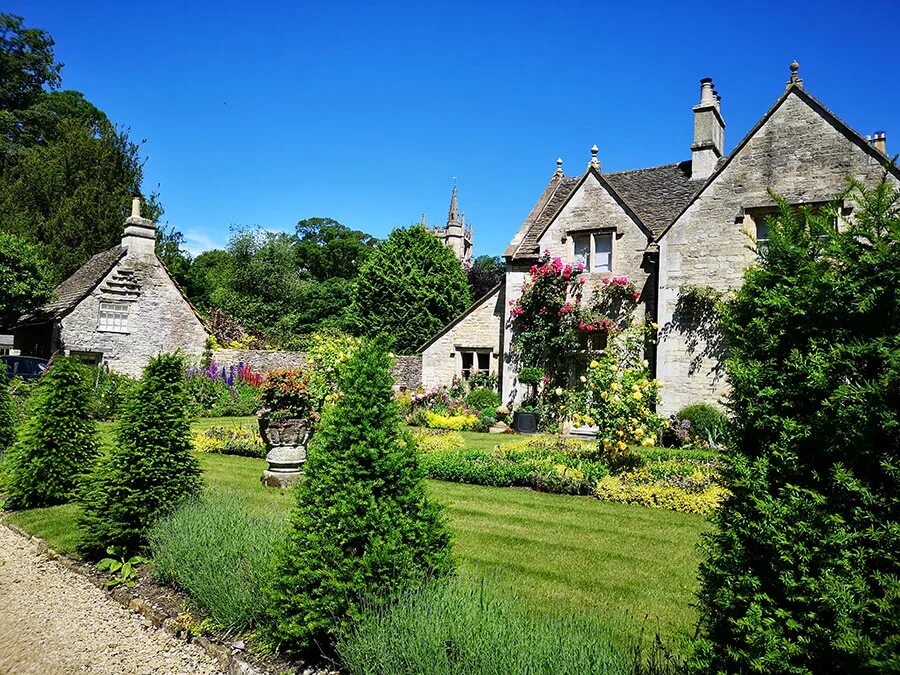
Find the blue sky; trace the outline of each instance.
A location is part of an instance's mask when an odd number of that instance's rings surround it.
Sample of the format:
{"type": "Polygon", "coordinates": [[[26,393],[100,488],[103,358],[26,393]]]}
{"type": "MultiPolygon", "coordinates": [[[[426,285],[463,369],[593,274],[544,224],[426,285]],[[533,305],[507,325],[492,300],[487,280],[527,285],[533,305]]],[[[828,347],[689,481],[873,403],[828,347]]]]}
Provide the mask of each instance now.
{"type": "Polygon", "coordinates": [[[889,153],[900,149],[900,92],[896,54],[900,7],[896,0],[847,2],[593,2],[539,3],[171,2],[89,3],[8,0],[4,10],[25,16],[27,25],[45,28],[55,37],[65,88],[80,90],[115,122],[131,126],[134,140],[146,139],[145,189],[159,189],[168,221],[187,235],[192,251],[225,245],[232,224],[291,230],[298,219],[324,215],[383,238],[393,227],[417,222],[424,210],[430,224],[445,221],[452,177],[458,177],[461,208],[475,228],[475,254],[501,254],[562,157],[567,175],[582,173],[596,142],[604,171],[616,171],[689,159],[693,106],[699,99],[699,78],[712,76],[721,95],[729,151],[783,91],[791,59],[798,59],[807,89],[862,134],[886,130],[889,153]]]}

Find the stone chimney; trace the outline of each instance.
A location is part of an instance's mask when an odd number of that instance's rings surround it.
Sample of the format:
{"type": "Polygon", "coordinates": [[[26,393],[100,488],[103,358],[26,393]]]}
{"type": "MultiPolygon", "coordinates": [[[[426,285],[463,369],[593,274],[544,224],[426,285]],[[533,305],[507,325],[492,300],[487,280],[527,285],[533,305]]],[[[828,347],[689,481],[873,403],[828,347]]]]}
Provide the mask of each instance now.
{"type": "Polygon", "coordinates": [[[873,147],[877,150],[884,155],[887,155],[886,146],[886,135],[884,131],[875,131],[872,143],[873,147]]]}
{"type": "Polygon", "coordinates": [[[134,196],[132,203],[132,211],[130,216],[126,219],[124,232],[121,243],[122,247],[127,248],[127,257],[149,257],[155,255],[156,233],[154,223],[150,220],[141,217],[141,200],[139,196],[134,196]]]}
{"type": "Polygon", "coordinates": [[[720,111],[720,97],[714,88],[712,78],[705,78],[700,81],[701,85],[701,94],[700,103],[693,107],[694,115],[694,141],[691,147],[692,153],[691,180],[704,180],[712,174],[719,159],[723,156],[725,123],[720,111]]]}

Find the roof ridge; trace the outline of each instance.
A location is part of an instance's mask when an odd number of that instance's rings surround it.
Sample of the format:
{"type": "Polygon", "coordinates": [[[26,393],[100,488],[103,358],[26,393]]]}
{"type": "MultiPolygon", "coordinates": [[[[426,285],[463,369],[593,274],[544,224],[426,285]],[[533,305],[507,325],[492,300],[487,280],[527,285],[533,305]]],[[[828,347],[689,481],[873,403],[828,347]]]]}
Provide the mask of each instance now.
{"type": "Polygon", "coordinates": [[[627,173],[632,173],[642,171],[647,171],[666,168],[678,167],[686,163],[690,163],[690,159],[684,160],[655,166],[629,169],[612,172],[603,172],[606,176],[615,175],[619,175],[627,173]]]}

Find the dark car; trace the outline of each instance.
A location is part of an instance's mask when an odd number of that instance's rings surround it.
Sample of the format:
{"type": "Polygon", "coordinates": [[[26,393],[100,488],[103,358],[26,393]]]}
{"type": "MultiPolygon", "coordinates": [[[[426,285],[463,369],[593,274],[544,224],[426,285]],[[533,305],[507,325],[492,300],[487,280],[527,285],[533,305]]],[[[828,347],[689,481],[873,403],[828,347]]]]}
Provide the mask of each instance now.
{"type": "Polygon", "coordinates": [[[9,379],[17,376],[26,379],[32,379],[40,377],[48,366],[49,360],[35,357],[22,356],[4,355],[0,357],[0,362],[5,363],[9,379]]]}

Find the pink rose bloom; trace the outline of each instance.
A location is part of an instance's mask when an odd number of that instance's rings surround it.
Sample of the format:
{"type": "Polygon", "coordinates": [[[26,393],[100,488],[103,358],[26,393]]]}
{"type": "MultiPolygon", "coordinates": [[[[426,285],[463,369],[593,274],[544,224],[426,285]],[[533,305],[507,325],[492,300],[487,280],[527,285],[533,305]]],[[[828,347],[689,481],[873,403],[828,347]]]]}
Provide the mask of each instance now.
{"type": "Polygon", "coordinates": [[[636,292],[631,295],[633,301],[637,301],[640,297],[640,293],[638,292],[636,292]]]}

